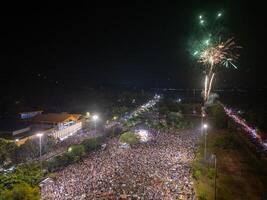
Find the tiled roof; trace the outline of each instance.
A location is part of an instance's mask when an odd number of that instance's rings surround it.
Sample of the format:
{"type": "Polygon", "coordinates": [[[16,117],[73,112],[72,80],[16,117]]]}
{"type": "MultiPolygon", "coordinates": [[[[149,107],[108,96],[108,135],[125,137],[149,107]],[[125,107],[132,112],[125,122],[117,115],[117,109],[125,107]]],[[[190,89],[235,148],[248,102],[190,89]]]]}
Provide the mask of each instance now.
{"type": "Polygon", "coordinates": [[[79,119],[81,115],[80,114],[76,114],[60,113],[47,113],[49,114],[44,114],[38,115],[36,116],[31,119],[32,122],[43,123],[58,123],[67,121],[71,120],[75,121],[79,119]]]}

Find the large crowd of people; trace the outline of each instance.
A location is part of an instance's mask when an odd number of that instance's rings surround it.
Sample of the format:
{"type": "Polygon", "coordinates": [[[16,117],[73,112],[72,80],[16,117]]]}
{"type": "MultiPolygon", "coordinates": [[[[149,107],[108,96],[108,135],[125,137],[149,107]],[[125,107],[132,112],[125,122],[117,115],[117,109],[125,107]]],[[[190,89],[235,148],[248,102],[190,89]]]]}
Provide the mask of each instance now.
{"type": "Polygon", "coordinates": [[[196,146],[196,142],[199,136],[199,131],[190,130],[179,133],[166,133],[160,132],[151,134],[154,135],[149,142],[142,143],[128,149],[120,148],[118,138],[114,138],[109,140],[105,149],[100,150],[93,152],[80,162],[71,165],[59,172],[51,183],[44,185],[41,189],[42,195],[42,199],[51,200],[65,200],[69,199],[73,200],[90,199],[154,199],[195,199],[192,177],[191,163],[195,156],[196,146]]]}

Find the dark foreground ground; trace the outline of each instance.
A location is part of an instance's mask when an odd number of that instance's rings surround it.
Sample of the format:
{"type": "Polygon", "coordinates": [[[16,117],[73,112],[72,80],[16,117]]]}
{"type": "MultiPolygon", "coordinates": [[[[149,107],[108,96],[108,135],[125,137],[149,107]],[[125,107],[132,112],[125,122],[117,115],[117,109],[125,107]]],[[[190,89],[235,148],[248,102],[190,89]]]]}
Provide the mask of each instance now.
{"type": "Polygon", "coordinates": [[[267,199],[267,187],[266,189],[267,181],[266,179],[267,175],[266,153],[256,151],[256,147],[246,135],[244,132],[233,129],[224,129],[222,130],[210,130],[207,139],[207,162],[203,162],[203,138],[200,140],[202,144],[194,164],[194,174],[196,191],[199,198],[209,200],[214,199],[214,180],[215,174],[214,165],[214,161],[210,155],[215,153],[217,154],[217,200],[224,200],[232,199],[239,200],[260,200],[267,199]]]}

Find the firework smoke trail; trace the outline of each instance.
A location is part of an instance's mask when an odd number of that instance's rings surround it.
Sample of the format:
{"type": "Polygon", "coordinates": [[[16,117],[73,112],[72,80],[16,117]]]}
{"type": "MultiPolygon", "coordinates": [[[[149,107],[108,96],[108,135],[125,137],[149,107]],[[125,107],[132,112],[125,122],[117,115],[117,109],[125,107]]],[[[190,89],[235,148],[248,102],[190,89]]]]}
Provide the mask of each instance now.
{"type": "Polygon", "coordinates": [[[208,76],[206,75],[205,79],[205,83],[204,96],[204,101],[208,100],[207,99],[207,88],[208,80],[208,76]]]}
{"type": "Polygon", "coordinates": [[[210,93],[212,84],[214,77],[215,73],[213,73],[210,79],[208,91],[207,97],[209,98],[210,93]]]}

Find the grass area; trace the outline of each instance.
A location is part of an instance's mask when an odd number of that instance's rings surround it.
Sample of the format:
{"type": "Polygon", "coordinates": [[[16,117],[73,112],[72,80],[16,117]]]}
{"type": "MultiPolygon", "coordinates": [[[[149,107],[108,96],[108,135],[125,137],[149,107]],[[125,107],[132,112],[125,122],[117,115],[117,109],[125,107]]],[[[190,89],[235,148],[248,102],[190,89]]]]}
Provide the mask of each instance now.
{"type": "Polygon", "coordinates": [[[204,137],[201,141],[201,147],[197,155],[197,158],[194,163],[193,173],[196,192],[199,199],[204,200],[214,199],[214,176],[215,178],[214,162],[211,158],[211,154],[216,153],[217,157],[217,199],[225,200],[234,199],[246,200],[263,199],[267,199],[267,164],[265,159],[255,150],[254,150],[252,142],[241,132],[234,130],[225,129],[221,130],[210,130],[207,139],[207,162],[203,161],[204,148],[203,150],[204,137]]]}

